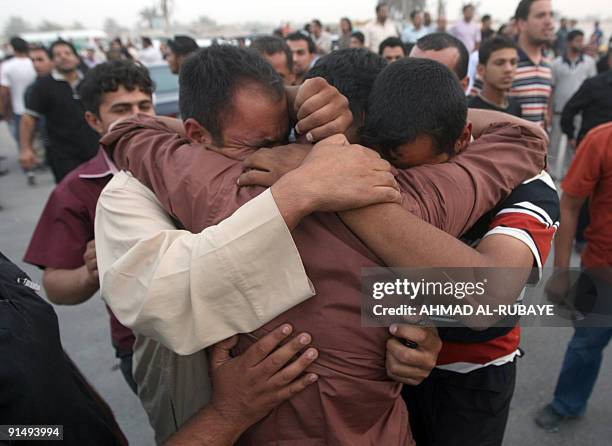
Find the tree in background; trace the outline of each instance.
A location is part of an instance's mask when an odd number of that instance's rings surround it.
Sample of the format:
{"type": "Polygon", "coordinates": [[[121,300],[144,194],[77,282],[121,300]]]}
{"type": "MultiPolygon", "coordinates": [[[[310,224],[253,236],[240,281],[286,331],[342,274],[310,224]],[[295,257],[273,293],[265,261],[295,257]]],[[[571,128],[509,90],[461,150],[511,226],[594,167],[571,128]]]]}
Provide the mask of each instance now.
{"type": "Polygon", "coordinates": [[[32,27],[30,23],[26,21],[22,18],[17,16],[11,16],[7,21],[3,31],[3,35],[7,38],[27,32],[32,31],[32,27]]]}

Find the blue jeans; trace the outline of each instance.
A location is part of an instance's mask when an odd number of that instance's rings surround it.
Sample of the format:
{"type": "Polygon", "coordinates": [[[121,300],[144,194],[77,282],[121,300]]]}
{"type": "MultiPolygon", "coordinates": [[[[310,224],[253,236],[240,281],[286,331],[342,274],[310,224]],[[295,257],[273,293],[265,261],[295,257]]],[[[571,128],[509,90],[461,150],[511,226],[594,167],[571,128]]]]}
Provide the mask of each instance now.
{"type": "Polygon", "coordinates": [[[20,150],[20,127],[21,115],[19,114],[13,114],[13,125],[11,129],[15,140],[16,141],[18,153],[20,150]]]}
{"type": "Polygon", "coordinates": [[[555,391],[552,406],[557,413],[564,416],[580,416],[584,415],[588,401],[599,373],[604,349],[608,344],[612,336],[612,327],[576,327],[574,335],[569,343],[555,391]]]}

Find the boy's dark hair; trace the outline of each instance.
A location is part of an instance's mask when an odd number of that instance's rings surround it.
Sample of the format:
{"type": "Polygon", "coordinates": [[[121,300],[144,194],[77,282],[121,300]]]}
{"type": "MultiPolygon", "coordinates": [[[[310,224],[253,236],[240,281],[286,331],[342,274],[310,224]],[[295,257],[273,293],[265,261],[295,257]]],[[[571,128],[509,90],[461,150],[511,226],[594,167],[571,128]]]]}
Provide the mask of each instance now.
{"type": "Polygon", "coordinates": [[[99,108],[106,93],[116,92],[121,85],[127,90],[132,91],[138,89],[147,94],[152,96],[155,86],[146,68],[140,64],[127,60],[116,60],[100,64],[89,70],[82,81],[79,86],[79,94],[85,110],[89,111],[99,117],[99,108]]]}
{"type": "Polygon", "coordinates": [[[314,24],[320,28],[322,28],[323,27],[321,21],[317,19],[314,19],[310,22],[314,24]]]}
{"type": "Polygon", "coordinates": [[[514,17],[517,20],[521,19],[523,20],[527,20],[530,11],[531,5],[537,0],[521,0],[517,6],[514,17]]]}
{"type": "Polygon", "coordinates": [[[222,142],[222,126],[225,113],[231,109],[235,92],[238,87],[249,81],[254,82],[268,89],[272,95],[280,99],[285,94],[282,79],[269,63],[257,52],[228,45],[213,44],[212,46],[199,50],[188,57],[182,65],[179,75],[179,106],[183,120],[194,119],[209,131],[216,143],[222,142]]]}
{"type": "Polygon", "coordinates": [[[283,52],[286,56],[288,70],[293,71],[293,58],[291,50],[285,41],[281,38],[274,36],[262,36],[257,38],[251,43],[250,48],[258,52],[263,55],[271,55],[283,52]]]}
{"type": "Polygon", "coordinates": [[[308,48],[309,53],[316,53],[316,46],[314,42],[310,36],[302,32],[298,31],[291,33],[284,39],[287,41],[298,41],[302,40],[307,42],[308,48]]]}
{"type": "Polygon", "coordinates": [[[42,51],[46,53],[49,59],[53,58],[52,57],[52,55],[50,52],[48,48],[41,44],[32,44],[34,45],[30,45],[29,51],[31,52],[38,51],[42,51]]]}
{"type": "Polygon", "coordinates": [[[186,56],[196,51],[199,47],[196,41],[192,38],[188,36],[184,35],[176,35],[174,38],[167,41],[167,45],[172,52],[176,55],[181,56],[186,56]]]}
{"type": "Polygon", "coordinates": [[[384,2],[381,2],[376,5],[375,11],[378,13],[382,7],[386,7],[390,6],[388,4],[384,2]]]}
{"type": "Polygon", "coordinates": [[[142,37],[141,40],[144,47],[144,45],[148,46],[152,46],[153,45],[152,40],[148,37],[142,37]]]}
{"type": "Polygon", "coordinates": [[[491,15],[487,14],[486,14],[482,16],[481,21],[482,22],[488,21],[491,20],[491,15]]]}
{"type": "Polygon", "coordinates": [[[571,42],[577,38],[580,37],[584,37],[584,32],[580,30],[576,29],[574,30],[573,30],[568,33],[566,38],[567,42],[571,42]]]}
{"type": "Polygon", "coordinates": [[[411,20],[413,20],[417,14],[422,13],[422,11],[418,9],[410,12],[409,16],[411,20]]]}
{"type": "Polygon", "coordinates": [[[407,54],[406,48],[402,41],[397,37],[389,37],[385,39],[380,43],[379,48],[378,55],[382,55],[385,48],[388,47],[401,47],[405,57],[407,54]]]}
{"type": "Polygon", "coordinates": [[[55,47],[58,46],[68,46],[76,57],[80,59],[80,57],[76,49],[72,43],[64,40],[60,39],[55,41],[50,45],[49,50],[50,55],[51,53],[51,58],[53,58],[53,52],[55,47]]]}
{"type": "Polygon", "coordinates": [[[485,65],[486,65],[492,53],[499,50],[509,48],[516,49],[518,52],[518,47],[516,43],[510,39],[502,35],[498,35],[490,38],[483,41],[479,50],[479,63],[485,65]]]}
{"type": "Polygon", "coordinates": [[[459,58],[453,71],[456,73],[457,77],[461,80],[467,77],[469,61],[469,54],[464,44],[457,38],[447,33],[441,32],[436,32],[423,36],[416,42],[416,46],[423,51],[431,50],[436,51],[440,51],[449,48],[456,48],[459,53],[459,58]]]}
{"type": "Polygon", "coordinates": [[[387,64],[386,60],[366,49],[358,48],[353,48],[334,51],[318,59],[314,66],[306,73],[305,79],[317,77],[322,77],[348,99],[350,108],[355,120],[359,119],[365,111],[368,97],[378,75],[387,64]]]}
{"type": "Polygon", "coordinates": [[[10,44],[14,51],[14,52],[21,53],[21,54],[28,53],[28,43],[23,39],[17,36],[15,36],[10,39],[10,44]]]}
{"type": "Polygon", "coordinates": [[[467,116],[467,103],[465,94],[455,75],[445,66],[431,59],[405,58],[387,66],[378,76],[369,96],[365,122],[362,135],[364,145],[377,149],[383,157],[389,160],[393,159],[393,151],[401,145],[415,141],[420,135],[427,135],[431,137],[438,152],[453,154],[455,144],[465,127],[467,116]]]}
{"type": "Polygon", "coordinates": [[[360,41],[360,42],[363,46],[365,43],[365,37],[363,33],[359,31],[354,31],[351,33],[351,37],[354,38],[355,38],[360,41]]]}
{"type": "Polygon", "coordinates": [[[465,10],[469,8],[475,9],[474,5],[470,3],[466,4],[462,7],[462,12],[463,12],[467,11],[465,10]]]}

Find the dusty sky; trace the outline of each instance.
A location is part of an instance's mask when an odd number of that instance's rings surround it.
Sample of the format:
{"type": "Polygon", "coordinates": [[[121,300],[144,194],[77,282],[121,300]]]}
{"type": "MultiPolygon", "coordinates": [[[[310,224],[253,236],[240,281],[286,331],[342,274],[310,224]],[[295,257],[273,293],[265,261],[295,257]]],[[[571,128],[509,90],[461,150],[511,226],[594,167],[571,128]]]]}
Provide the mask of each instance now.
{"type": "MultiPolygon", "coordinates": [[[[303,22],[316,17],[325,22],[334,22],[345,15],[353,19],[367,19],[372,16],[376,0],[235,0],[231,1],[215,0],[174,0],[174,16],[178,21],[189,22],[202,15],[207,15],[220,23],[234,23],[248,21],[259,21],[276,25],[282,21],[303,22]]],[[[154,0],[56,0],[51,1],[31,0],[22,0],[16,1],[0,0],[2,15],[0,26],[4,26],[8,17],[12,15],[18,15],[35,24],[45,19],[68,25],[76,20],[91,28],[101,28],[105,17],[113,17],[123,25],[130,27],[134,25],[138,18],[138,12],[144,7],[158,2],[154,0]]],[[[579,18],[587,16],[612,17],[609,0],[553,0],[554,7],[561,15],[579,18]]],[[[497,21],[505,20],[512,15],[518,1],[506,0],[482,0],[473,2],[479,4],[478,13],[490,13],[497,21]]],[[[461,0],[447,0],[447,16],[451,19],[458,18],[462,4],[468,2],[461,0]]],[[[436,0],[428,0],[429,9],[435,13],[436,0]]]]}

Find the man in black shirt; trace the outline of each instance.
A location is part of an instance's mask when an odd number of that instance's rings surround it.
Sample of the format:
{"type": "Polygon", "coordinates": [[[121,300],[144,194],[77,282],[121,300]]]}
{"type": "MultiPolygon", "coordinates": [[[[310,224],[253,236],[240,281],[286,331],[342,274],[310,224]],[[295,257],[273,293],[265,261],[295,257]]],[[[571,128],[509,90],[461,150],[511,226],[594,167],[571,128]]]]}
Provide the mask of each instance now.
{"type": "Polygon", "coordinates": [[[561,120],[561,127],[564,133],[566,134],[571,145],[575,148],[589,131],[593,128],[601,124],[612,121],[612,71],[607,71],[586,80],[585,80],[579,89],[570,99],[566,104],[563,110],[561,120]],[[574,117],[580,113],[582,114],[582,125],[577,135],[575,134],[574,117]]]}
{"type": "Polygon", "coordinates": [[[515,99],[508,96],[508,92],[512,86],[518,62],[518,47],[514,42],[503,36],[497,36],[483,41],[479,53],[478,75],[483,81],[482,91],[476,96],[469,99],[468,104],[469,108],[485,109],[504,112],[521,118],[521,106],[515,99]]]}
{"type": "Polygon", "coordinates": [[[24,168],[29,169],[36,165],[38,161],[32,146],[33,138],[38,120],[44,116],[49,143],[47,154],[47,161],[52,170],[57,184],[69,172],[97,154],[99,136],[87,123],[84,118],[84,110],[78,94],[78,87],[83,77],[83,73],[78,68],[80,61],[75,49],[69,42],[57,41],[51,45],[50,50],[55,68],[49,75],[38,78],[32,86],[31,92],[26,97],[26,109],[20,124],[21,149],[20,160],[24,168]]]}

